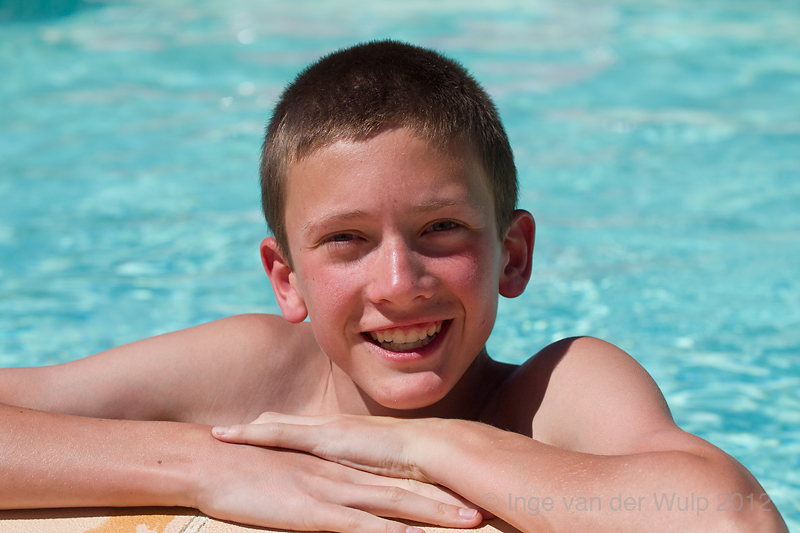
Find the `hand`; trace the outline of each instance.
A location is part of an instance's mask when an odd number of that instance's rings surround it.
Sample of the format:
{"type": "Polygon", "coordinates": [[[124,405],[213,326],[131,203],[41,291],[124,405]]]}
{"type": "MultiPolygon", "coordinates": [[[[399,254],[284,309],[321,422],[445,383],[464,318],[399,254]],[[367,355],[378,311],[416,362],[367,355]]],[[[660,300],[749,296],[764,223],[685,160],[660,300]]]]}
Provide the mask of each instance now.
{"type": "Polygon", "coordinates": [[[209,458],[209,471],[203,477],[196,507],[208,515],[218,518],[262,526],[298,530],[370,533],[419,533],[418,529],[386,518],[400,518],[447,527],[464,528],[475,527],[482,519],[481,515],[441,488],[407,479],[390,478],[362,471],[299,452],[218,443],[215,455],[209,458]]]}
{"type": "Polygon", "coordinates": [[[432,483],[416,465],[413,443],[416,436],[422,435],[431,430],[432,419],[402,419],[387,417],[344,415],[312,416],[299,416],[268,412],[263,414],[251,424],[212,428],[212,434],[218,439],[226,442],[283,448],[306,452],[330,461],[382,476],[415,480],[426,483],[432,483]]]}

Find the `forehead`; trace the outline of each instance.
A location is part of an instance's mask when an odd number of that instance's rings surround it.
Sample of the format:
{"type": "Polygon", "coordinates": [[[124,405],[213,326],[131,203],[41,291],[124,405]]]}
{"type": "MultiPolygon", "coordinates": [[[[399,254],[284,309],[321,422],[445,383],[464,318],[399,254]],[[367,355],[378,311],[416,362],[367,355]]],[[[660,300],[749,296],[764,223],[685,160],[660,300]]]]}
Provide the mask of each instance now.
{"type": "Polygon", "coordinates": [[[321,215],[320,210],[338,210],[345,202],[351,210],[359,205],[388,208],[395,206],[411,207],[418,204],[457,202],[472,203],[482,209],[494,209],[488,181],[471,142],[458,138],[444,144],[425,140],[406,128],[398,128],[383,132],[365,141],[337,141],[316,150],[288,167],[286,193],[286,215],[321,215]]]}

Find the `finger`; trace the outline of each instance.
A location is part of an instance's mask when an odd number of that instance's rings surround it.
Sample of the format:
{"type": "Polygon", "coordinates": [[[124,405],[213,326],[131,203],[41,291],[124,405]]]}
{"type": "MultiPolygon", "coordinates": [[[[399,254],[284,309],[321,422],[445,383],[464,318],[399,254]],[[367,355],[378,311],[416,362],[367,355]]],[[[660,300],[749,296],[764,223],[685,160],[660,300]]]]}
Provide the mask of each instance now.
{"type": "Polygon", "coordinates": [[[313,426],[278,423],[272,423],[230,426],[226,428],[216,427],[212,429],[212,434],[220,440],[231,443],[247,444],[266,447],[272,447],[305,452],[342,465],[386,476],[418,479],[426,481],[417,470],[408,467],[399,442],[388,441],[376,433],[357,439],[347,433],[343,428],[333,424],[325,424],[313,426]]]}
{"type": "Polygon", "coordinates": [[[443,486],[431,484],[410,479],[386,478],[382,478],[385,484],[398,483],[397,485],[410,491],[433,500],[456,506],[461,509],[476,510],[481,516],[483,520],[490,520],[496,517],[495,515],[475,504],[458,494],[443,486]]]}
{"type": "Polygon", "coordinates": [[[382,486],[386,485],[399,487],[429,499],[453,505],[461,508],[477,510],[481,515],[483,520],[491,520],[497,516],[480,507],[447,487],[413,479],[386,477],[358,470],[352,470],[351,481],[357,483],[382,486]]]}
{"type": "Polygon", "coordinates": [[[402,442],[396,439],[387,439],[385,434],[375,431],[366,433],[359,438],[340,424],[298,425],[271,422],[263,424],[240,425],[213,428],[212,433],[217,439],[225,442],[277,448],[305,452],[323,459],[353,468],[385,476],[416,479],[422,481],[428,481],[420,471],[411,465],[402,448],[402,442]]]}
{"type": "Polygon", "coordinates": [[[283,448],[308,452],[329,460],[336,455],[335,450],[343,450],[348,439],[354,443],[352,448],[365,445],[365,439],[378,439],[383,435],[372,428],[360,438],[355,437],[346,425],[333,423],[332,417],[325,416],[315,417],[307,417],[271,413],[267,416],[263,415],[259,418],[262,422],[244,425],[218,426],[212,428],[212,434],[218,439],[226,442],[283,448]]]}
{"type": "Polygon", "coordinates": [[[308,431],[308,426],[283,423],[269,422],[256,424],[240,425],[234,425],[226,427],[219,426],[212,428],[212,435],[217,439],[225,442],[292,449],[300,451],[312,452],[314,445],[321,439],[313,437],[313,431],[308,431]]]}
{"type": "Polygon", "coordinates": [[[353,463],[342,461],[345,457],[339,455],[350,449],[340,440],[342,435],[341,430],[327,425],[323,421],[316,425],[275,422],[212,428],[212,435],[224,442],[270,447],[306,452],[328,460],[335,461],[357,468],[362,465],[357,461],[353,463]]]}
{"type": "Polygon", "coordinates": [[[387,486],[398,487],[433,501],[453,505],[460,509],[477,510],[485,521],[491,519],[496,516],[487,511],[446,487],[410,479],[387,477],[358,470],[351,470],[349,477],[350,482],[364,485],[387,486]]]}
{"type": "Polygon", "coordinates": [[[421,482],[413,479],[393,478],[388,478],[368,473],[363,473],[375,478],[378,482],[368,483],[369,484],[390,485],[400,487],[430,499],[458,506],[482,511],[480,507],[474,504],[446,487],[425,482],[421,482]]]}
{"type": "Polygon", "coordinates": [[[337,502],[344,506],[356,508],[382,517],[397,518],[432,524],[444,527],[467,528],[476,526],[482,521],[482,517],[477,510],[463,507],[428,498],[396,486],[369,486],[349,485],[338,489],[337,502]]]}
{"type": "Polygon", "coordinates": [[[348,467],[345,479],[353,484],[379,486],[392,486],[401,488],[427,498],[445,503],[463,507],[472,508],[480,510],[480,508],[451,490],[443,486],[432,484],[428,482],[405,478],[389,477],[348,467]]]}
{"type": "Polygon", "coordinates": [[[358,509],[350,508],[329,504],[318,504],[315,508],[314,516],[309,519],[305,526],[310,531],[330,531],[344,533],[425,533],[422,529],[383,518],[358,509]]]}
{"type": "Polygon", "coordinates": [[[250,424],[262,424],[274,422],[298,425],[319,425],[329,421],[334,417],[330,416],[314,416],[290,415],[273,412],[264,412],[255,420],[250,424]]]}

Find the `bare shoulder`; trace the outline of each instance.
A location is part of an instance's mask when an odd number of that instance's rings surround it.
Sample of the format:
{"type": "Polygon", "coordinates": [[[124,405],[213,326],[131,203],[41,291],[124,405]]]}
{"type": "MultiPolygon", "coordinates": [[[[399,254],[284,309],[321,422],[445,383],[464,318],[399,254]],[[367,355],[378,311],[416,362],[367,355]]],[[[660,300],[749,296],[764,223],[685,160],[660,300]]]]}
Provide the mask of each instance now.
{"type": "Polygon", "coordinates": [[[680,430],[674,423],[665,400],[654,380],[636,360],[616,346],[595,338],[582,337],[561,340],[548,346],[517,369],[504,385],[499,397],[501,406],[498,410],[502,425],[508,429],[529,435],[542,442],[566,449],[588,453],[613,455],[673,448],[692,448],[695,444],[704,448],[704,442],[680,430]]]}
{"type": "Polygon", "coordinates": [[[319,374],[327,371],[326,360],[318,347],[308,324],[290,324],[280,316],[252,314],[231,317],[187,329],[142,340],[69,363],[48,367],[24,369],[4,369],[0,375],[0,401],[42,410],[97,417],[172,420],[212,423],[228,423],[249,421],[265,410],[301,410],[303,397],[286,393],[291,390],[304,390],[311,395],[309,381],[322,381],[319,374]]]}
{"type": "MultiPolygon", "coordinates": [[[[561,340],[545,348],[514,371],[497,391],[488,422],[505,429],[529,436],[545,444],[571,451],[604,456],[648,456],[640,473],[647,476],[658,475],[657,469],[680,464],[684,475],[702,481],[696,488],[710,495],[723,493],[767,496],[764,489],[747,469],[726,453],[699,437],[683,431],[674,423],[664,398],[653,379],[632,357],[619,348],[598,339],[584,337],[561,340]]],[[[736,524],[735,529],[786,531],[785,526],[773,503],[767,500],[761,510],[771,512],[729,515],[734,521],[752,519],[763,522],[759,526],[736,524]]],[[[611,462],[623,473],[627,459],[611,462]]]]}

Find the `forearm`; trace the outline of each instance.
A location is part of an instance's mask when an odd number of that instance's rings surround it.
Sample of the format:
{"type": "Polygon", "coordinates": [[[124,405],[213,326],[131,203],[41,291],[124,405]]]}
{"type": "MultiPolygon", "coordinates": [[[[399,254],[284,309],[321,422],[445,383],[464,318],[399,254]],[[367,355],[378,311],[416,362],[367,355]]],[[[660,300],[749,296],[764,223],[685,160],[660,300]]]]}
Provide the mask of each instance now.
{"type": "Polygon", "coordinates": [[[217,444],[210,438],[207,427],[187,424],[94,419],[53,414],[0,404],[1,431],[0,436],[0,509],[28,508],[91,506],[192,506],[197,466],[203,454],[217,444]]]}
{"type": "Polygon", "coordinates": [[[67,507],[181,506],[196,508],[215,518],[280,529],[369,533],[407,533],[408,526],[391,518],[402,518],[450,527],[473,527],[480,522],[480,515],[440,488],[421,484],[408,484],[390,477],[377,476],[303,453],[229,444],[214,439],[208,426],[168,422],[150,422],[81,418],[0,405],[0,509],[67,507]]]}
{"type": "Polygon", "coordinates": [[[495,514],[523,531],[556,531],[589,530],[598,531],[723,530],[726,526],[734,530],[787,531],[781,517],[760,486],[740,465],[717,450],[703,457],[684,451],[651,452],[632,455],[604,456],[577,453],[546,445],[519,434],[505,432],[482,424],[455,420],[432,420],[431,424],[444,424],[428,432],[421,443],[426,451],[413,454],[423,459],[417,466],[431,481],[444,485],[495,514]]]}

